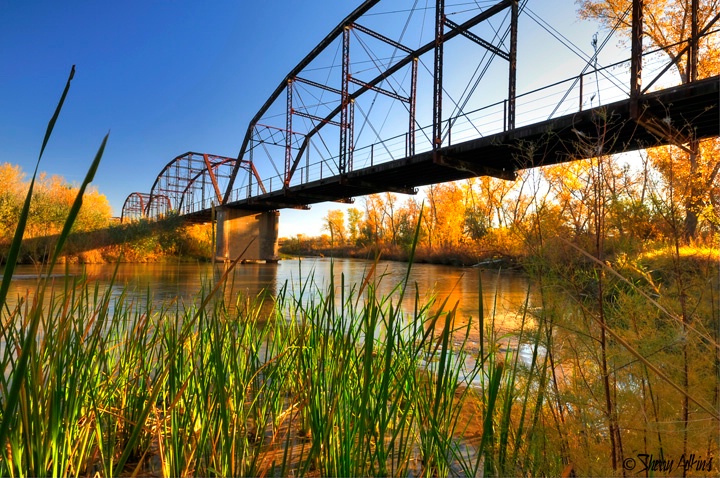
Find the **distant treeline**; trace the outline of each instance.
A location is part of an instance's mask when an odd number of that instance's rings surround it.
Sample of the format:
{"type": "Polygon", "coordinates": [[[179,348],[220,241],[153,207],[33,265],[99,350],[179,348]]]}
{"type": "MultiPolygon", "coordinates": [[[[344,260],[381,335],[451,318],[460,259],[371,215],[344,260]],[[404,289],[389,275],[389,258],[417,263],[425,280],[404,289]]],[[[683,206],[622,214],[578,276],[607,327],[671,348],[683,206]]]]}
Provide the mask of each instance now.
{"type": "MultiPolygon", "coordinates": [[[[714,244],[720,232],[720,183],[716,182],[718,167],[697,173],[690,172],[688,155],[678,148],[668,147],[633,154],[634,157],[603,157],[546,167],[519,171],[515,181],[484,177],[426,187],[416,196],[404,197],[389,193],[367,196],[360,199],[361,207],[330,210],[324,219],[323,228],[326,234],[318,237],[297,236],[283,239],[281,250],[289,254],[359,255],[364,256],[380,251],[388,258],[406,258],[414,237],[418,235],[417,258],[431,262],[469,264],[492,260],[520,260],[534,255],[538,248],[547,248],[548,253],[559,250],[553,243],[563,239],[588,250],[595,250],[600,245],[603,256],[637,252],[678,242],[682,244],[714,244]]],[[[699,144],[700,155],[713,158],[720,149],[717,139],[699,144]]]]}
{"type": "MultiPolygon", "coordinates": [[[[144,220],[122,225],[112,214],[107,197],[93,188],[85,192],[82,209],[74,224],[64,252],[65,259],[72,262],[95,263],[123,261],[128,262],[151,262],[179,256],[200,259],[211,258],[212,233],[209,225],[187,225],[175,218],[156,224],[144,220]]],[[[40,174],[35,183],[20,261],[24,263],[42,262],[50,255],[79,188],[68,183],[61,176],[40,174]]],[[[0,166],[0,184],[4,185],[0,193],[0,264],[4,264],[29,187],[23,171],[19,166],[3,162],[0,166]]]]}

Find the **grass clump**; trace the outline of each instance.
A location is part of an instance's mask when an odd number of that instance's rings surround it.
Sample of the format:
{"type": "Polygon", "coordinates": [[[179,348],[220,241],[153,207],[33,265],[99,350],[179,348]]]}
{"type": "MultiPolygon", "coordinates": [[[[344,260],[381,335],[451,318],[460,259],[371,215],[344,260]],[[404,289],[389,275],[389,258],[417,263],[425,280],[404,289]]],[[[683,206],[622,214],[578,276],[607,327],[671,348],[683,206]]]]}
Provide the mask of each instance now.
{"type": "MultiPolygon", "coordinates": [[[[372,267],[362,285],[330,284],[324,289],[309,281],[292,291],[285,287],[275,298],[271,314],[265,316],[262,298],[245,298],[226,290],[233,263],[216,283],[207,285],[190,304],[171,302],[157,306],[149,293],[142,300],[126,289],[117,297],[113,283],[104,290],[86,279],[52,274],[106,146],[106,137],[88,171],[36,289],[12,305],[6,300],[27,222],[35,177],[31,181],[0,285],[0,476],[112,476],[152,474],[166,476],[421,475],[497,473],[504,467],[496,455],[507,452],[510,421],[500,415],[518,413],[509,393],[501,410],[502,390],[515,388],[517,361],[508,375],[491,346],[487,354],[466,348],[470,325],[454,327],[455,310],[421,303],[416,289],[414,313],[402,313],[403,296],[410,290],[409,273],[388,296],[377,296],[372,267]],[[468,435],[470,414],[481,424],[468,435]]],[[[74,67],[40,149],[39,162],[70,86],[74,67]]],[[[410,255],[411,264],[420,225],[410,255]]]]}
{"type": "Polygon", "coordinates": [[[7,430],[0,466],[2,476],[160,474],[164,476],[369,475],[463,474],[480,468],[494,452],[490,431],[498,427],[496,407],[507,384],[501,361],[486,370],[492,355],[481,357],[464,346],[468,328],[454,329],[454,310],[430,312],[431,306],[417,303],[415,314],[401,313],[397,299],[404,289],[401,283],[391,295],[379,297],[370,281],[360,287],[330,283],[325,290],[309,282],[298,291],[281,290],[269,317],[264,316],[262,299],[242,298],[229,302],[227,291],[214,298],[211,290],[201,291],[195,303],[154,306],[151,298],[133,299],[127,291],[117,297],[84,279],[67,279],[51,284],[45,306],[35,309],[38,297],[26,296],[14,308],[3,307],[1,363],[5,371],[0,387],[7,430]],[[7,409],[10,388],[21,379],[16,410],[7,409]],[[28,350],[27,322],[39,316],[38,332],[28,350]],[[469,434],[467,417],[475,414],[478,426],[469,434]],[[24,376],[19,378],[18,356],[26,356],[24,376]]]}

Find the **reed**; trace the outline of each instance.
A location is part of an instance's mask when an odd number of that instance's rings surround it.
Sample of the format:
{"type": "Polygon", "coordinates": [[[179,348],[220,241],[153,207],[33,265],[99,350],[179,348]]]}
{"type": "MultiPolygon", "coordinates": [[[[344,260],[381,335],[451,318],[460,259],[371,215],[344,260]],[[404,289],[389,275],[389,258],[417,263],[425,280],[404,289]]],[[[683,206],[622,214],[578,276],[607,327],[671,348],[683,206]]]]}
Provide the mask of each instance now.
{"type": "Polygon", "coordinates": [[[0,473],[10,476],[115,475],[152,472],[168,476],[219,475],[393,475],[476,473],[481,470],[507,470],[503,460],[518,454],[521,440],[510,441],[514,408],[521,402],[524,415],[531,381],[517,392],[515,382],[520,366],[516,358],[469,357],[466,342],[469,326],[454,329],[455,310],[417,303],[414,314],[402,313],[394,294],[378,297],[371,282],[361,291],[343,282],[290,295],[285,287],[277,296],[270,317],[263,317],[263,299],[239,297],[231,304],[224,293],[211,300],[203,290],[192,304],[171,303],[155,307],[149,295],[138,301],[136,292],[127,290],[117,298],[86,280],[68,278],[51,287],[49,299],[40,310],[32,307],[40,299],[29,297],[11,310],[4,306],[2,334],[4,346],[0,360],[7,371],[2,385],[4,420],[8,420],[5,454],[0,461],[0,473]],[[40,324],[14,411],[7,409],[8,388],[18,378],[18,353],[27,341],[27,324],[36,309],[40,324]],[[468,436],[467,410],[483,410],[481,436],[468,436]]]}
{"type": "MultiPolygon", "coordinates": [[[[500,359],[491,345],[478,354],[466,348],[471,324],[455,327],[456,311],[446,303],[420,302],[420,293],[409,281],[414,245],[406,277],[385,297],[375,293],[382,277],[374,277],[374,265],[361,284],[303,282],[296,291],[286,286],[277,293],[268,316],[265,296],[247,297],[232,292],[232,264],[220,280],[206,284],[191,303],[168,302],[157,305],[149,290],[143,294],[126,288],[116,296],[114,280],[105,290],[85,278],[53,278],[52,272],[82,202],[82,195],[99,163],[107,136],[89,170],[45,274],[34,291],[12,306],[5,300],[15,261],[7,262],[0,291],[0,411],[0,476],[107,476],[157,474],[164,476],[279,476],[316,474],[342,476],[477,474],[483,470],[506,470],[507,453],[519,454],[519,437],[510,449],[519,362],[509,356],[500,359]],[[464,418],[479,409],[483,426],[470,438],[464,418]],[[403,297],[415,291],[414,313],[402,312],[403,297]],[[512,361],[511,374],[503,372],[512,361]]],[[[523,394],[523,417],[532,375],[537,372],[534,359],[523,394]]],[[[23,234],[20,229],[11,250],[17,250],[23,234]]],[[[62,99],[46,135],[46,142],[62,103],[62,99]]]]}

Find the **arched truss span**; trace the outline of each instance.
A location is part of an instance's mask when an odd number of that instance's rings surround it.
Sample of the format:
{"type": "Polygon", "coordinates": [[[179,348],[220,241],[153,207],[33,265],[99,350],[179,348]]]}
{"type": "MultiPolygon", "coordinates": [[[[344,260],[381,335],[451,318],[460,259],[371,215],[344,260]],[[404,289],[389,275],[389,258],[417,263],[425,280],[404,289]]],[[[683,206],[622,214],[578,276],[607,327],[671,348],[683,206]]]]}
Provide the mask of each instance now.
{"type": "Polygon", "coordinates": [[[123,205],[121,216],[121,222],[141,220],[145,215],[145,210],[149,198],[149,194],[137,192],[132,192],[126,199],[123,205]]]}
{"type": "Polygon", "coordinates": [[[132,192],[126,199],[123,205],[121,216],[121,223],[128,221],[137,221],[144,218],[157,218],[162,216],[173,209],[167,196],[156,196],[152,204],[152,208],[150,201],[151,195],[148,193],[132,192]]]}
{"type": "Polygon", "coordinates": [[[251,162],[243,160],[204,153],[188,152],[171,160],[158,175],[152,187],[145,207],[146,215],[152,218],[171,211],[180,214],[185,214],[208,209],[214,204],[222,204],[222,193],[228,185],[231,173],[237,167],[248,172],[246,178],[248,189],[253,188],[253,181],[260,191],[265,191],[264,187],[251,162]],[[166,205],[168,210],[160,212],[166,205]]]}
{"type": "MultiPolygon", "coordinates": [[[[459,121],[465,129],[472,128],[464,114],[487,104],[505,104],[505,129],[513,129],[515,124],[517,29],[521,0],[499,0],[495,2],[476,2],[477,8],[445,10],[445,0],[436,0],[433,7],[419,9],[413,2],[396,0],[390,8],[376,8],[381,0],[366,0],[331,31],[280,83],[249,124],[237,158],[254,159],[271,192],[335,176],[345,176],[356,169],[371,166],[380,158],[385,161],[411,157],[418,153],[439,149],[450,144],[450,127],[459,121]],[[495,58],[504,60],[497,71],[507,78],[507,88],[480,89],[485,96],[476,93],[476,86],[495,58]],[[476,70],[466,68],[468,56],[481,65],[476,70]],[[451,72],[449,81],[443,82],[443,70],[451,72]],[[420,128],[421,122],[432,127],[420,128]]],[[[224,203],[235,201],[237,164],[224,195],[224,203]]]]}

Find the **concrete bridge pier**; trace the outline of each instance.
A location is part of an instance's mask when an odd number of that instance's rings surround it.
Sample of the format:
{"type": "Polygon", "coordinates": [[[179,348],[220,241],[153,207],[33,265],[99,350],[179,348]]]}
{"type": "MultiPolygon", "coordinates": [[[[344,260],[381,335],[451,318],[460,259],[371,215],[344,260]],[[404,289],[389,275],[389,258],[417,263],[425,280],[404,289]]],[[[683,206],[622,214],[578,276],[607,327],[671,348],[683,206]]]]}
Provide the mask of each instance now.
{"type": "Polygon", "coordinates": [[[272,211],[259,213],[250,211],[225,207],[217,208],[216,216],[217,220],[216,249],[216,261],[221,262],[233,261],[240,256],[240,261],[258,261],[275,262],[279,261],[278,248],[279,211],[272,211]]]}

